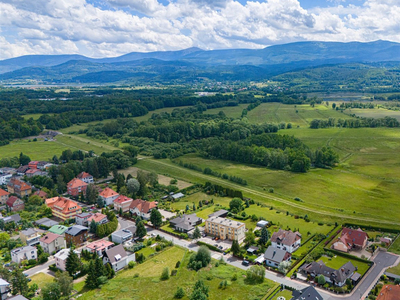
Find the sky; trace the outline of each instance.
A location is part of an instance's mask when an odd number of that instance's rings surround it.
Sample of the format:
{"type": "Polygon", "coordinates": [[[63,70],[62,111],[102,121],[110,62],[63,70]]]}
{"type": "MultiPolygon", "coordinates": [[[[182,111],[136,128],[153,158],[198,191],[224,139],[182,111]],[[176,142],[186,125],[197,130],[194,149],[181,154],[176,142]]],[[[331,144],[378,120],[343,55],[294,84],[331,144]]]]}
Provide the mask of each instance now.
{"type": "Polygon", "coordinates": [[[273,45],[301,41],[336,41],[340,42],[385,40],[400,42],[400,0],[261,0],[257,1],[235,0],[0,0],[0,60],[30,54],[79,54],[91,57],[110,57],[122,55],[131,52],[141,52],[175,50],[198,47],[206,50],[236,48],[248,48],[257,49],[273,45]]]}

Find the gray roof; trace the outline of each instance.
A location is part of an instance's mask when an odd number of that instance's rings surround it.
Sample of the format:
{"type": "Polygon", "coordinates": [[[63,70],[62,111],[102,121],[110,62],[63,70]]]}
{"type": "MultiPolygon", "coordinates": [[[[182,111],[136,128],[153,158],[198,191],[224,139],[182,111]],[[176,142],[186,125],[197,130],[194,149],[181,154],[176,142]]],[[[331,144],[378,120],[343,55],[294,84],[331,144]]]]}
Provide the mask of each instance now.
{"type": "Polygon", "coordinates": [[[220,210],[219,210],[207,216],[210,218],[213,217],[223,217],[227,215],[228,213],[228,211],[223,209],[222,209],[220,210]]]}
{"type": "Polygon", "coordinates": [[[185,214],[180,217],[175,218],[171,220],[170,219],[170,224],[176,227],[177,228],[181,228],[185,230],[189,230],[193,229],[196,224],[202,222],[202,219],[198,217],[197,216],[194,212],[193,214],[187,215],[185,214]]]}
{"type": "Polygon", "coordinates": [[[292,300],[323,300],[322,296],[317,292],[313,286],[309,286],[299,291],[295,290],[292,293],[292,300]]]}
{"type": "Polygon", "coordinates": [[[18,300],[28,300],[28,299],[21,295],[15,295],[17,296],[13,296],[7,299],[18,300]]]}
{"type": "Polygon", "coordinates": [[[44,218],[40,219],[34,222],[38,225],[41,225],[49,227],[51,227],[55,225],[58,225],[59,223],[59,222],[52,220],[48,218],[44,218]]]}
{"type": "Polygon", "coordinates": [[[127,257],[127,254],[123,246],[121,244],[116,246],[115,246],[105,252],[105,256],[107,256],[111,264],[112,264],[122,259],[123,258],[127,257]],[[119,260],[118,258],[119,256],[119,260]]]}
{"type": "Polygon", "coordinates": [[[6,286],[11,284],[9,283],[3,279],[1,277],[0,279],[0,286],[2,286],[6,285],[6,286]]]}
{"type": "MultiPolygon", "coordinates": [[[[280,262],[284,261],[286,255],[287,258],[287,251],[272,247],[273,246],[269,246],[267,250],[265,251],[264,256],[265,259],[280,263],[280,262]]],[[[290,254],[289,255],[290,257],[290,254]]]]}
{"type": "Polygon", "coordinates": [[[68,228],[65,232],[67,234],[74,236],[78,235],[83,231],[88,231],[88,228],[84,226],[79,225],[75,225],[73,226],[68,228]]]}
{"type": "Polygon", "coordinates": [[[25,247],[21,247],[11,250],[11,253],[17,254],[18,253],[23,253],[28,252],[34,250],[36,250],[36,248],[32,246],[23,246],[25,247]]]}
{"type": "Polygon", "coordinates": [[[257,222],[257,226],[260,227],[264,227],[269,224],[269,222],[265,220],[259,220],[261,221],[257,222]]]}
{"type": "Polygon", "coordinates": [[[14,221],[14,223],[17,223],[21,221],[21,218],[19,214],[16,214],[6,217],[3,218],[4,223],[8,223],[14,221]]]}
{"type": "Polygon", "coordinates": [[[349,261],[337,270],[336,270],[325,265],[325,264],[321,259],[320,261],[307,264],[303,265],[300,269],[306,271],[314,276],[323,275],[329,278],[333,281],[342,283],[348,278],[356,271],[356,267],[349,261]]]}
{"type": "Polygon", "coordinates": [[[128,235],[131,236],[135,235],[136,231],[136,226],[132,226],[125,228],[121,230],[117,231],[111,234],[114,236],[124,237],[128,235]]]}
{"type": "Polygon", "coordinates": [[[88,218],[93,215],[91,214],[93,213],[86,212],[76,215],[76,217],[84,218],[88,218]]]}
{"type": "Polygon", "coordinates": [[[27,228],[29,229],[23,230],[22,229],[21,233],[26,236],[29,236],[35,234],[37,231],[36,230],[32,228],[27,228]]]}
{"type": "Polygon", "coordinates": [[[183,197],[184,195],[184,194],[180,192],[175,194],[174,195],[173,193],[172,198],[177,199],[183,197]]]}

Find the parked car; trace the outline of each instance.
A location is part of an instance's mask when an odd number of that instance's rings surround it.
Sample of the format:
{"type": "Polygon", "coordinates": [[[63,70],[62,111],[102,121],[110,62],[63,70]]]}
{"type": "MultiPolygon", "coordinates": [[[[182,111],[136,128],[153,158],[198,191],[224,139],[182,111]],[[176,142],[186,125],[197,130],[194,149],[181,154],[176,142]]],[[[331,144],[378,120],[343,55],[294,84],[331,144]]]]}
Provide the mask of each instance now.
{"type": "Polygon", "coordinates": [[[224,248],[221,246],[217,247],[222,250],[224,248]]]}
{"type": "Polygon", "coordinates": [[[247,266],[249,266],[250,263],[248,262],[250,261],[244,260],[242,261],[242,265],[247,266]]]}

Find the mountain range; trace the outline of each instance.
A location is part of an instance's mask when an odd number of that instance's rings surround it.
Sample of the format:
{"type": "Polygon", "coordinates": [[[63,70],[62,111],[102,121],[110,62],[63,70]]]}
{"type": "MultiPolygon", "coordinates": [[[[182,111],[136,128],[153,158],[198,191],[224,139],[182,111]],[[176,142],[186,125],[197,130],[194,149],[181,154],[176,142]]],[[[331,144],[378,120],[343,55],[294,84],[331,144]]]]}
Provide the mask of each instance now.
{"type": "Polygon", "coordinates": [[[118,57],[104,58],[91,58],[80,55],[30,55],[13,58],[0,61],[0,83],[23,83],[35,81],[41,83],[97,83],[102,84],[120,82],[161,82],[165,83],[178,82],[191,82],[198,79],[223,80],[262,80],[284,73],[314,67],[340,64],[390,62],[400,62],[400,44],[387,41],[376,41],[367,43],[355,42],[346,43],[332,42],[301,42],[272,46],[262,49],[203,50],[198,48],[192,48],[176,51],[163,51],[143,53],[133,52],[118,57]]]}

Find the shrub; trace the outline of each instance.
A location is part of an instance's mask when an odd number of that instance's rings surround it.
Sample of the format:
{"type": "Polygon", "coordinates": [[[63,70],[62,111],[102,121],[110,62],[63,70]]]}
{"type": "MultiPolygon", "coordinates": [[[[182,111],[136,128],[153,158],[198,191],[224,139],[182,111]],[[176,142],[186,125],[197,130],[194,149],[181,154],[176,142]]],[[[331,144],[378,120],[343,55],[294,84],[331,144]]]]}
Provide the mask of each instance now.
{"type": "Polygon", "coordinates": [[[139,276],[139,273],[135,273],[133,277],[136,278],[140,277],[139,276]]]}
{"type": "Polygon", "coordinates": [[[179,268],[181,263],[182,262],[178,261],[177,262],[175,266],[175,268],[179,268]]]}
{"type": "Polygon", "coordinates": [[[231,280],[234,281],[238,280],[236,279],[238,278],[236,273],[232,276],[231,280]]]}
{"type": "Polygon", "coordinates": [[[161,276],[160,277],[161,280],[168,280],[170,277],[169,268],[167,267],[165,267],[162,272],[161,276]]]}
{"type": "Polygon", "coordinates": [[[131,269],[136,265],[135,261],[130,261],[128,264],[129,269],[131,269]]]}
{"type": "Polygon", "coordinates": [[[177,270],[172,270],[171,272],[171,276],[176,276],[177,272],[177,270]]]}
{"type": "Polygon", "coordinates": [[[274,193],[274,189],[273,188],[269,188],[269,193],[274,193]]]}
{"type": "Polygon", "coordinates": [[[184,290],[180,287],[178,287],[177,290],[174,295],[174,298],[179,299],[183,298],[185,295],[185,294],[184,290]]]}

